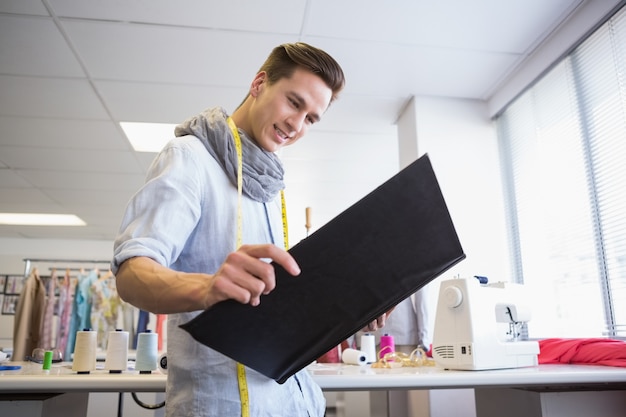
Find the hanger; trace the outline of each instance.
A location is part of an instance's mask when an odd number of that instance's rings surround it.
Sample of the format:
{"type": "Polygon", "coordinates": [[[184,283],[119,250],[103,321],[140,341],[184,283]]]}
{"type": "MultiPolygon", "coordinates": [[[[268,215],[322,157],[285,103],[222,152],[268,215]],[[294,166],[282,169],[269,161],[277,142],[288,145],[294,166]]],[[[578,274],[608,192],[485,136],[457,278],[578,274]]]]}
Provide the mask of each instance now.
{"type": "Polygon", "coordinates": [[[109,269],[108,271],[100,275],[99,278],[100,281],[106,280],[112,277],[113,275],[112,271],[109,269]]]}

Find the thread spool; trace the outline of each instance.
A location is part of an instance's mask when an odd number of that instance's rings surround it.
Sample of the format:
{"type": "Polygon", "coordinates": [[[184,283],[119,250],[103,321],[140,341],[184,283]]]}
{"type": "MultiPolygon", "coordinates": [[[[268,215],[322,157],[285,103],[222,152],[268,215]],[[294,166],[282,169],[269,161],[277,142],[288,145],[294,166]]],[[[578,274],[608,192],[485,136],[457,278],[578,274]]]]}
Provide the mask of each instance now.
{"type": "Polygon", "coordinates": [[[138,335],[135,369],[142,373],[151,373],[152,371],[157,369],[158,343],[158,335],[148,330],[138,335]]]}
{"type": "Polygon", "coordinates": [[[129,333],[121,329],[117,329],[108,333],[107,347],[105,363],[105,369],[110,371],[108,373],[120,373],[125,370],[127,370],[128,362],[128,345],[129,333]]]}
{"type": "Polygon", "coordinates": [[[77,372],[79,374],[87,374],[96,369],[97,332],[85,329],[82,331],[77,331],[74,352],[72,370],[77,372]]]}
{"type": "Polygon", "coordinates": [[[348,348],[343,351],[342,356],[342,361],[347,364],[362,365],[367,363],[367,358],[366,354],[362,351],[356,349],[348,348]]]}
{"type": "Polygon", "coordinates": [[[382,358],[387,354],[395,352],[395,345],[394,341],[393,336],[388,334],[384,334],[383,336],[382,334],[380,341],[380,345],[379,358],[382,358]]]}
{"type": "Polygon", "coordinates": [[[49,371],[51,368],[52,361],[53,357],[53,352],[51,351],[45,351],[44,356],[42,369],[45,371],[49,371]]]}
{"type": "Polygon", "coordinates": [[[164,353],[160,355],[158,359],[158,365],[159,369],[163,374],[167,374],[167,355],[168,354],[164,353]]]}
{"type": "Polygon", "coordinates": [[[372,363],[377,360],[376,355],[376,350],[375,335],[367,333],[362,335],[360,341],[360,350],[364,352],[366,356],[366,363],[372,363]]]}

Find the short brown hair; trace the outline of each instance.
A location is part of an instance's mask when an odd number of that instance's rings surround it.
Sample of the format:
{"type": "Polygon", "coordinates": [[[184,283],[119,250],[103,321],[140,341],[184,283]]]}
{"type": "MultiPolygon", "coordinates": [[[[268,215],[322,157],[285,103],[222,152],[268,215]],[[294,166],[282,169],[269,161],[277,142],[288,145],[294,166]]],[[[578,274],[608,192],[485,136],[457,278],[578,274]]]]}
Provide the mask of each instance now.
{"type": "Polygon", "coordinates": [[[306,69],[319,76],[332,91],[331,102],[335,100],[345,84],[345,79],[343,71],[339,64],[329,54],[322,50],[302,42],[283,44],[273,49],[269,56],[259,70],[267,72],[268,82],[272,84],[283,78],[290,78],[297,67],[301,67],[306,69]]]}

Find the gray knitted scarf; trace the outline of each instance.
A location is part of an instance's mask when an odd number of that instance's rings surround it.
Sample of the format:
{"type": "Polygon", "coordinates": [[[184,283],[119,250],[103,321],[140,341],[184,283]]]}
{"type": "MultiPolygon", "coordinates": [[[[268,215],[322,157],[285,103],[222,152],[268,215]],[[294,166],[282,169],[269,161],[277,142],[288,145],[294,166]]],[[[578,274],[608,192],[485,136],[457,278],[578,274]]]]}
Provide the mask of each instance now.
{"type": "MultiPolygon", "coordinates": [[[[200,139],[208,151],[222,167],[232,184],[237,188],[237,154],[234,139],[227,122],[227,114],[224,109],[218,107],[208,109],[196,116],[189,118],[175,128],[175,137],[193,135],[200,139]]],[[[284,188],[283,176],[284,172],[282,162],[274,153],[265,151],[261,148],[241,130],[239,130],[242,146],[243,193],[254,200],[260,202],[267,202],[272,200],[280,190],[284,188]]]]}

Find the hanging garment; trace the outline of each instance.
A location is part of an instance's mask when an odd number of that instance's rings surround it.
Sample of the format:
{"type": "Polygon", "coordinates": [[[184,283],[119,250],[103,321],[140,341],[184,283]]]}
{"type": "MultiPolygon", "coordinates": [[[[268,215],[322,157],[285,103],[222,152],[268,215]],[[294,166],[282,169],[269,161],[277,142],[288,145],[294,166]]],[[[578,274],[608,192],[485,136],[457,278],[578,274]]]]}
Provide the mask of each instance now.
{"type": "Polygon", "coordinates": [[[97,347],[105,351],[106,349],[109,331],[115,331],[120,309],[120,300],[113,282],[110,278],[112,275],[108,273],[100,277],[92,283],[90,290],[92,303],[90,314],[91,326],[93,330],[97,332],[97,347]]]}
{"type": "Polygon", "coordinates": [[[40,278],[37,270],[33,269],[26,281],[17,303],[14,325],[13,338],[13,348],[12,361],[24,361],[40,343],[40,330],[43,319],[45,300],[45,288],[43,283],[40,278]]]}
{"type": "Polygon", "coordinates": [[[70,322],[67,346],[66,346],[64,358],[69,360],[74,350],[75,340],[77,331],[91,328],[90,312],[91,308],[91,301],[90,288],[92,283],[97,277],[96,271],[90,271],[87,275],[81,269],[75,289],[70,322]]]}
{"type": "Polygon", "coordinates": [[[56,300],[56,294],[57,280],[56,269],[53,269],[50,277],[47,283],[46,288],[45,305],[43,318],[40,331],[41,335],[41,340],[38,347],[48,350],[52,350],[55,346],[53,341],[54,323],[54,311],[56,300]]]}
{"type": "Polygon", "coordinates": [[[68,341],[73,300],[74,290],[70,276],[69,268],[67,269],[62,283],[59,288],[59,295],[58,306],[59,304],[58,315],[59,319],[57,332],[56,347],[60,352],[65,353],[68,341]]]}
{"type": "Polygon", "coordinates": [[[164,326],[166,319],[167,315],[163,314],[158,314],[156,318],[156,326],[155,330],[158,336],[158,351],[162,351],[163,349],[164,331],[165,326],[164,326]]]}
{"type": "Polygon", "coordinates": [[[75,295],[77,310],[79,321],[79,330],[88,329],[92,329],[91,319],[92,297],[92,293],[91,291],[92,285],[98,278],[98,271],[94,269],[89,272],[86,278],[81,281],[78,288],[79,291],[75,295]]]}

